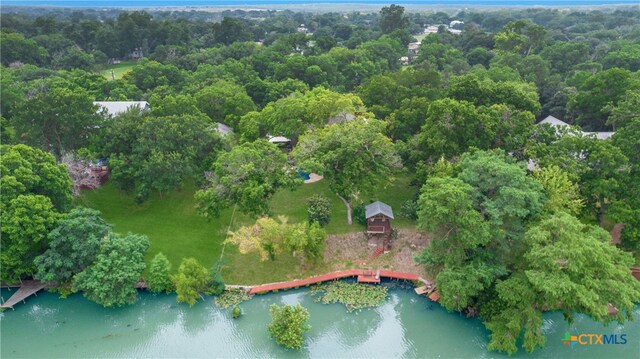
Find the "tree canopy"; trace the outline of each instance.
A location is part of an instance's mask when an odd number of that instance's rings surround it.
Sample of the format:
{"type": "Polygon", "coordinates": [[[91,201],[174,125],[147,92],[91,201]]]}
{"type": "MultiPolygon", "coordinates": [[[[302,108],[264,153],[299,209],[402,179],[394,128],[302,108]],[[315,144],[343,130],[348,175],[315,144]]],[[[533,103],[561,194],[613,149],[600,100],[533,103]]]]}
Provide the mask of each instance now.
{"type": "Polygon", "coordinates": [[[351,225],[351,205],[353,200],[357,199],[359,194],[393,180],[393,172],[401,167],[401,163],[392,143],[383,133],[385,124],[379,121],[371,119],[364,119],[334,124],[304,135],[293,152],[293,156],[302,169],[323,175],[332,190],[340,197],[347,207],[347,222],[351,225]]]}
{"type": "Polygon", "coordinates": [[[299,176],[287,163],[287,156],[275,145],[265,140],[261,139],[254,142],[248,142],[234,147],[231,151],[223,153],[217,158],[212,167],[212,179],[207,188],[199,191],[195,194],[200,213],[206,217],[219,215],[221,209],[237,204],[243,212],[255,215],[267,214],[269,210],[268,205],[268,200],[279,188],[290,188],[300,181],[299,176]]]}
{"type": "Polygon", "coordinates": [[[145,236],[130,234],[123,236],[111,232],[101,243],[96,259],[90,266],[75,276],[73,286],[74,290],[81,290],[86,298],[106,307],[121,306],[134,303],[137,298],[137,292],[136,285],[146,267],[144,258],[149,246],[149,240],[145,236]]]}

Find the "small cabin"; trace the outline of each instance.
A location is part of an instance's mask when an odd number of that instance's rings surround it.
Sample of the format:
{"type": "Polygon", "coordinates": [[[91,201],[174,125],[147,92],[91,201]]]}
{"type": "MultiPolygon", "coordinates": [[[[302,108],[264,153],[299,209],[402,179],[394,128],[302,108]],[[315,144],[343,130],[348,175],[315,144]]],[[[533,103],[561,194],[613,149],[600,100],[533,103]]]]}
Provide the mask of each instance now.
{"type": "Polygon", "coordinates": [[[367,222],[367,234],[387,234],[391,233],[392,227],[392,221],[394,217],[392,209],[389,205],[379,201],[377,201],[370,204],[365,207],[365,214],[367,222]]]}

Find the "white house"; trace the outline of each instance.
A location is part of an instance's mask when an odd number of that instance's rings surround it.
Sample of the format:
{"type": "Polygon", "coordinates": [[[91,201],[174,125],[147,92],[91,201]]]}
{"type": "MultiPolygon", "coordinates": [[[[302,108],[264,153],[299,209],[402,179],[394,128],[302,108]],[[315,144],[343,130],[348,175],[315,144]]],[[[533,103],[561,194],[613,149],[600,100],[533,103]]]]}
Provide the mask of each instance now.
{"type": "Polygon", "coordinates": [[[111,117],[116,116],[127,111],[132,108],[138,108],[144,111],[147,111],[151,109],[149,103],[145,101],[97,101],[92,104],[100,106],[99,112],[106,110],[107,115],[111,117]]]}
{"type": "MultiPolygon", "coordinates": [[[[563,128],[570,126],[569,124],[550,115],[538,123],[537,125],[548,124],[556,129],[563,128]]],[[[612,137],[615,132],[591,132],[579,131],[585,136],[594,136],[599,139],[604,140],[608,139],[608,138],[612,137]]]]}

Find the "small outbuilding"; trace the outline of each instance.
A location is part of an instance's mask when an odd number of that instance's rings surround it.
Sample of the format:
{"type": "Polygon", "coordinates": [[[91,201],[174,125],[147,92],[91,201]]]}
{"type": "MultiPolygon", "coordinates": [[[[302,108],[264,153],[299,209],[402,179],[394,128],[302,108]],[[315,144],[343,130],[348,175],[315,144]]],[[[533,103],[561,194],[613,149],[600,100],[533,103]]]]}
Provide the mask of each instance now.
{"type": "Polygon", "coordinates": [[[391,233],[392,229],[392,221],[394,217],[392,209],[389,205],[379,201],[375,201],[365,207],[365,214],[367,222],[367,234],[383,234],[387,235],[391,233]]]}

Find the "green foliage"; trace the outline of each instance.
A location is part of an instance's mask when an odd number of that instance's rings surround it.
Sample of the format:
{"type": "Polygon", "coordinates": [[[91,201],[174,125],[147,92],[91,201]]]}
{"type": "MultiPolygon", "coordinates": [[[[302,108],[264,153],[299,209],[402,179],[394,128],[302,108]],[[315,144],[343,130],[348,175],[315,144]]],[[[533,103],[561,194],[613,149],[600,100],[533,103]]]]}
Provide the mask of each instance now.
{"type": "Polygon", "coordinates": [[[146,236],[130,234],[123,236],[111,232],[102,242],[96,259],[91,266],[75,276],[73,286],[74,290],[81,290],[86,298],[106,307],[121,306],[134,303],[137,297],[137,291],[135,287],[146,266],[144,259],[145,254],[149,246],[149,242],[146,236]]]}
{"type": "Polygon", "coordinates": [[[171,264],[165,255],[161,252],[158,252],[151,262],[149,269],[149,273],[146,280],[149,290],[155,293],[163,292],[169,293],[174,290],[174,284],[171,279],[170,273],[171,269],[171,264]]]}
{"type": "Polygon", "coordinates": [[[255,106],[252,100],[247,94],[245,89],[241,86],[222,80],[199,91],[195,97],[197,102],[198,108],[216,122],[221,122],[236,128],[239,122],[240,117],[251,111],[255,110],[255,106]]]}
{"type": "Polygon", "coordinates": [[[110,155],[109,164],[111,171],[111,178],[120,189],[137,192],[139,201],[144,202],[151,191],[157,191],[161,195],[181,186],[189,178],[201,179],[204,171],[208,169],[223,143],[217,132],[210,130],[211,122],[203,115],[175,115],[164,117],[154,117],[133,110],[117,116],[117,120],[110,121],[101,140],[103,153],[110,155]]]}
{"type": "Polygon", "coordinates": [[[585,201],[585,214],[593,214],[600,224],[604,226],[604,218],[612,202],[616,201],[625,196],[621,190],[629,169],[628,160],[621,150],[609,141],[604,141],[591,136],[584,136],[578,134],[564,136],[554,142],[539,145],[531,148],[532,157],[540,167],[556,165],[562,169],[569,175],[571,180],[577,183],[580,189],[580,195],[585,201]]]}
{"type": "Polygon", "coordinates": [[[67,151],[72,151],[86,146],[90,137],[99,132],[103,119],[97,112],[98,108],[93,104],[91,96],[82,88],[59,78],[51,78],[32,83],[31,94],[16,112],[12,122],[18,135],[25,143],[35,146],[41,146],[44,150],[53,152],[56,156],[60,156],[67,151]]]}
{"type": "Polygon", "coordinates": [[[326,226],[329,222],[331,217],[331,204],[330,200],[326,197],[321,195],[315,195],[307,199],[308,206],[307,211],[308,217],[308,221],[311,225],[314,222],[316,222],[322,227],[326,226]]]}
{"type": "Polygon", "coordinates": [[[622,323],[627,319],[631,319],[631,314],[640,298],[640,283],[631,276],[629,268],[633,263],[632,256],[610,245],[610,237],[607,232],[595,226],[584,225],[577,219],[562,211],[554,216],[546,219],[529,229],[524,238],[526,248],[521,265],[521,269],[496,286],[499,298],[506,307],[502,312],[494,316],[485,324],[492,333],[489,349],[516,353],[516,341],[524,330],[523,347],[529,352],[544,344],[544,337],[542,333],[542,308],[559,309],[571,323],[575,312],[587,314],[596,321],[607,323],[614,320],[622,323]],[[620,310],[617,314],[608,314],[609,304],[620,310]]]}
{"type": "Polygon", "coordinates": [[[418,216],[418,211],[419,207],[417,201],[414,199],[410,199],[406,201],[405,201],[402,206],[400,210],[401,215],[408,219],[413,221],[417,220],[418,216]]]}
{"type": "Polygon", "coordinates": [[[434,238],[419,259],[430,270],[438,269],[447,264],[454,266],[461,266],[468,258],[470,252],[485,244],[490,240],[491,234],[489,225],[484,220],[474,207],[473,192],[473,187],[456,178],[444,177],[433,177],[428,179],[422,189],[418,202],[419,207],[417,224],[419,229],[424,229],[434,234],[434,238]]]}
{"type": "Polygon", "coordinates": [[[310,330],[310,326],[306,324],[309,318],[309,314],[307,310],[299,304],[295,306],[287,305],[280,307],[273,303],[270,308],[272,321],[268,326],[268,330],[271,336],[275,339],[278,344],[290,349],[300,350],[304,342],[304,333],[310,330]]]}
{"type": "Polygon", "coordinates": [[[72,199],[72,183],[65,167],[56,163],[55,158],[50,154],[41,150],[20,144],[12,146],[4,145],[0,146],[0,155],[2,159],[0,165],[2,194],[0,202],[0,209],[4,211],[8,209],[9,203],[20,195],[41,195],[49,198],[55,208],[60,212],[65,211],[70,207],[72,199]]]}
{"type": "Polygon", "coordinates": [[[81,272],[93,263],[100,249],[101,244],[111,230],[111,226],[101,217],[101,212],[91,209],[79,207],[72,210],[62,219],[58,223],[57,227],[48,234],[49,249],[35,259],[34,263],[38,269],[34,277],[39,280],[45,282],[55,281],[61,284],[70,282],[74,275],[81,272]]]}
{"type": "Polygon", "coordinates": [[[318,87],[304,93],[295,93],[268,104],[258,113],[252,113],[241,120],[241,128],[250,129],[249,123],[259,124],[263,132],[267,132],[273,135],[281,135],[291,139],[294,143],[298,142],[298,137],[310,128],[321,128],[337,119],[364,113],[365,109],[361,99],[356,94],[344,94],[328,90],[322,87],[318,87]]]}
{"type": "Polygon", "coordinates": [[[367,223],[365,206],[362,204],[357,204],[353,209],[353,217],[358,224],[365,226],[367,223]]]}
{"type": "Polygon", "coordinates": [[[342,281],[334,281],[321,284],[311,287],[308,293],[315,296],[315,301],[325,304],[336,303],[341,303],[345,305],[349,311],[357,310],[365,308],[374,307],[382,305],[386,299],[388,294],[387,287],[383,286],[358,283],[349,283],[342,281]]]}
{"type": "Polygon", "coordinates": [[[408,18],[404,14],[405,8],[401,6],[393,4],[393,5],[383,7],[380,12],[380,27],[383,33],[390,33],[398,29],[402,29],[407,27],[409,22],[408,18]]]}
{"type": "Polygon", "coordinates": [[[244,301],[249,300],[250,296],[247,291],[242,290],[232,289],[223,291],[220,295],[216,296],[214,300],[215,304],[219,307],[224,309],[234,306],[233,310],[235,314],[236,308],[239,309],[238,305],[244,301]]]}
{"type": "Polygon", "coordinates": [[[60,216],[53,206],[49,198],[41,195],[26,194],[18,196],[10,201],[2,211],[1,216],[1,244],[2,250],[0,257],[2,267],[1,280],[6,283],[16,283],[20,278],[35,274],[34,259],[45,251],[47,247],[47,235],[55,227],[60,216]]]}
{"type": "Polygon", "coordinates": [[[232,315],[234,319],[238,319],[242,314],[242,311],[240,307],[236,306],[234,306],[234,308],[232,310],[232,315]]]}
{"type": "Polygon", "coordinates": [[[268,199],[279,189],[285,187],[291,188],[301,180],[287,163],[287,156],[275,145],[265,140],[259,140],[251,143],[245,143],[235,147],[229,152],[224,153],[219,156],[213,165],[213,180],[208,188],[198,191],[195,196],[198,203],[198,210],[204,217],[217,217],[222,209],[237,203],[241,211],[254,215],[268,214],[268,199]]]}
{"type": "Polygon", "coordinates": [[[175,283],[178,302],[185,302],[191,306],[195,304],[201,292],[205,292],[209,287],[211,281],[211,277],[207,269],[203,266],[194,258],[184,258],[181,263],[177,273],[172,279],[175,283]]]}
{"type": "Polygon", "coordinates": [[[238,231],[232,232],[225,242],[238,245],[240,253],[246,254],[251,251],[257,251],[260,255],[261,260],[273,260],[285,250],[294,254],[298,253],[303,254],[305,259],[315,259],[322,258],[326,233],[316,221],[310,225],[306,223],[291,224],[287,223],[288,219],[284,216],[280,216],[277,221],[268,217],[259,218],[253,226],[240,228],[238,231]]]}
{"type": "Polygon", "coordinates": [[[16,32],[2,32],[0,35],[0,53],[2,54],[0,57],[2,65],[7,66],[12,63],[17,62],[32,64],[43,64],[49,56],[45,48],[40,47],[33,39],[25,39],[24,35],[16,32]]]}
{"type": "Polygon", "coordinates": [[[580,198],[579,187],[570,180],[568,174],[557,166],[553,166],[544,168],[533,172],[533,176],[543,187],[547,196],[547,201],[545,205],[545,210],[551,213],[555,213],[559,211],[565,211],[570,214],[575,215],[579,214],[585,202],[580,198]]]}

